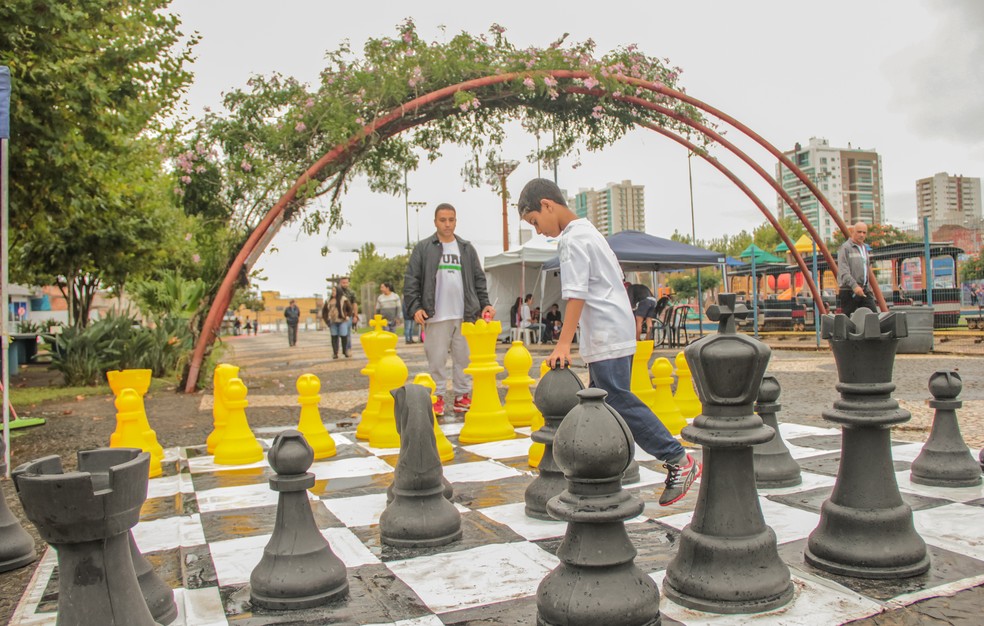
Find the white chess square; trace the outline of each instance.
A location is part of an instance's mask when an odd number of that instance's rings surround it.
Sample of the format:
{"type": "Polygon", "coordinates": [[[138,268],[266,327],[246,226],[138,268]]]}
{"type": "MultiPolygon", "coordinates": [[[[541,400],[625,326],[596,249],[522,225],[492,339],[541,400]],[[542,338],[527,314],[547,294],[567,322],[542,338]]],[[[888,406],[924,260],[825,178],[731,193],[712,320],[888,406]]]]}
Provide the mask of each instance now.
{"type": "Polygon", "coordinates": [[[408,585],[429,608],[438,614],[534,595],[542,578],[558,564],[557,559],[533,544],[521,542],[481,546],[467,550],[437,554],[408,560],[389,562],[388,568],[408,585]]]}
{"type": "Polygon", "coordinates": [[[799,485],[782,488],[758,488],[759,493],[765,495],[784,495],[802,492],[821,487],[832,486],[836,483],[836,477],[804,471],[800,471],[802,481],[799,485]]]}
{"type": "Polygon", "coordinates": [[[984,498],[984,484],[970,487],[945,487],[924,485],[912,482],[910,470],[895,473],[899,490],[959,502],[967,502],[984,498]]]}
{"type": "Polygon", "coordinates": [[[183,624],[189,626],[227,626],[228,622],[224,610],[218,587],[206,587],[198,589],[191,589],[179,588],[174,590],[175,602],[178,608],[178,616],[172,624],[179,625],[183,624]]]}
{"type": "Polygon", "coordinates": [[[204,456],[191,458],[187,461],[189,470],[192,474],[205,473],[225,470],[253,468],[268,467],[269,463],[265,453],[261,460],[254,463],[238,465],[219,465],[214,462],[214,456],[204,456]]]}
{"type": "Polygon", "coordinates": [[[488,458],[495,459],[503,459],[517,457],[528,456],[530,447],[533,442],[531,439],[525,437],[464,446],[463,449],[474,454],[488,458]]]}
{"type": "Polygon", "coordinates": [[[386,493],[379,493],[352,497],[323,499],[322,502],[327,509],[344,524],[349,527],[369,526],[379,523],[379,518],[386,506],[386,493]]]}
{"type": "MultiPolygon", "coordinates": [[[[257,484],[211,489],[197,492],[196,496],[200,513],[275,505],[279,502],[278,492],[272,490],[267,482],[257,484]]],[[[317,497],[306,491],[309,499],[317,501],[317,497]]]]}
{"type": "Polygon", "coordinates": [[[317,480],[330,479],[393,473],[394,467],[374,455],[368,457],[358,457],[334,460],[329,458],[313,463],[309,471],[314,474],[317,480]]]}
{"type": "Polygon", "coordinates": [[[157,477],[148,481],[148,486],[147,499],[170,497],[180,493],[194,493],[194,486],[190,476],[185,473],[179,473],[174,475],[157,477]]]}
{"type": "Polygon", "coordinates": [[[188,516],[172,517],[140,522],[132,528],[132,534],[141,553],[146,553],[170,549],[182,546],[187,547],[206,544],[200,513],[188,516]]]}
{"type": "Polygon", "coordinates": [[[479,461],[474,462],[446,465],[444,469],[444,476],[450,483],[471,482],[488,482],[508,478],[526,475],[523,472],[494,461],[479,461]]]}
{"type": "Polygon", "coordinates": [[[957,503],[913,512],[916,531],[928,543],[945,548],[951,551],[978,559],[984,560],[984,524],[980,524],[981,516],[981,507],[957,503]]]}

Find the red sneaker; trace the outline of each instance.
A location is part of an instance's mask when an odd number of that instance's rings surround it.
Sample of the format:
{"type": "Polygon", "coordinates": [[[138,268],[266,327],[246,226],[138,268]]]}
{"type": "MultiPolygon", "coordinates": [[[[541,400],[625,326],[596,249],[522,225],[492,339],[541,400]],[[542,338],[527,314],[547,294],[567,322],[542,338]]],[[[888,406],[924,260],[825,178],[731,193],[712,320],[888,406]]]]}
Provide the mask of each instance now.
{"type": "Polygon", "coordinates": [[[437,417],[443,416],[445,412],[445,406],[444,397],[438,396],[436,400],[433,404],[433,408],[435,413],[437,417]]]}
{"type": "Polygon", "coordinates": [[[463,413],[468,411],[471,405],[471,401],[470,394],[465,394],[456,397],[453,405],[453,409],[455,413],[463,413]]]}

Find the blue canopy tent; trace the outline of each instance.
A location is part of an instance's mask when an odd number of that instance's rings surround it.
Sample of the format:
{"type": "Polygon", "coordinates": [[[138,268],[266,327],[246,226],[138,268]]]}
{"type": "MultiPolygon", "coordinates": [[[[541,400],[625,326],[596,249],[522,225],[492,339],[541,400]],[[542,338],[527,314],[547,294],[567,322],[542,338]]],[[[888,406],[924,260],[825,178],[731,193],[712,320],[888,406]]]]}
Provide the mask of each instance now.
{"type": "MultiPolygon", "coordinates": [[[[633,230],[626,230],[614,234],[606,238],[624,271],[658,271],[720,265],[727,261],[724,254],[633,230]]],[[[544,262],[543,270],[554,270],[559,268],[559,256],[544,262]]]]}

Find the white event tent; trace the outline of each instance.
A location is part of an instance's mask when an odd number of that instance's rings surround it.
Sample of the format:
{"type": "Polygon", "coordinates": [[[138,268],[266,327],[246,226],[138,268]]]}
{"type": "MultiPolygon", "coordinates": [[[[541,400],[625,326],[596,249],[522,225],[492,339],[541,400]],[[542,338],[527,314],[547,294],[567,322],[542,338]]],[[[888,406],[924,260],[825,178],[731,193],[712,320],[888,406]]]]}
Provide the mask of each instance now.
{"type": "Polygon", "coordinates": [[[556,272],[541,272],[543,264],[548,260],[557,257],[557,240],[536,235],[519,248],[485,257],[483,265],[487,277],[489,298],[496,310],[496,319],[502,322],[504,331],[509,328],[509,311],[516,298],[531,292],[534,296],[534,306],[540,306],[543,313],[553,303],[560,304],[562,312],[565,304],[561,297],[560,282],[556,272]]]}

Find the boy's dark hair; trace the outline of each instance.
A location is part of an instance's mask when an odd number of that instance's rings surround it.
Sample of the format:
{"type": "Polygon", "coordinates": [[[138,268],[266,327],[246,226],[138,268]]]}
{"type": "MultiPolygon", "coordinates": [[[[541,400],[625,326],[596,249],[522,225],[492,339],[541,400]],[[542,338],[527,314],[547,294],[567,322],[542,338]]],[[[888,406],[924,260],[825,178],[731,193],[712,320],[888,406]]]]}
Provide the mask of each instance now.
{"type": "Polygon", "coordinates": [[[517,204],[518,210],[520,217],[530,212],[541,210],[541,202],[544,198],[566,207],[567,203],[563,193],[555,182],[542,178],[537,178],[528,182],[521,191],[517,204]]]}
{"type": "Polygon", "coordinates": [[[456,214],[456,210],[454,206],[449,203],[440,203],[435,209],[434,216],[436,220],[438,212],[445,210],[449,210],[456,214]]]}
{"type": "Polygon", "coordinates": [[[533,300],[533,296],[531,293],[527,293],[525,296],[524,302],[530,302],[533,300]]]}

